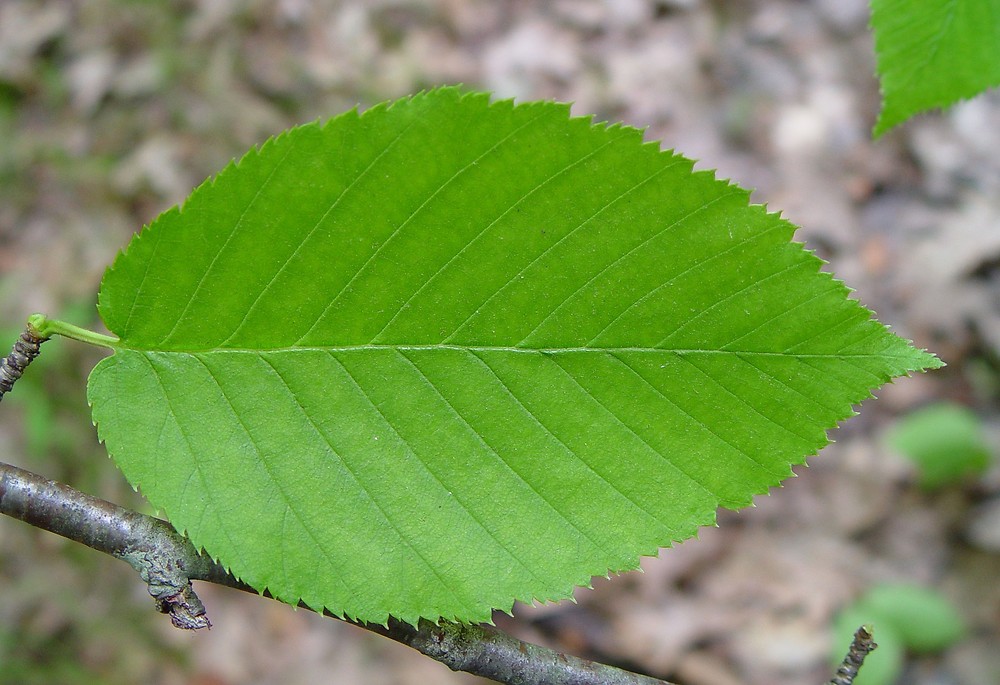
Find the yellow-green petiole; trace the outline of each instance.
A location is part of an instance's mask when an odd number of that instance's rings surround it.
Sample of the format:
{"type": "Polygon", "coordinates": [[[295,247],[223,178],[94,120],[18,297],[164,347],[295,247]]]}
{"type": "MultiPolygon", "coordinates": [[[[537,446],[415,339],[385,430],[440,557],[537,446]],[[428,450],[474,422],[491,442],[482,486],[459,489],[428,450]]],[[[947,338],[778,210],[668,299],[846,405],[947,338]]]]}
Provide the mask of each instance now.
{"type": "Polygon", "coordinates": [[[28,325],[39,337],[48,338],[54,335],[59,335],[93,345],[116,349],[120,342],[118,338],[98,333],[61,321],[47,318],[44,314],[36,313],[28,317],[28,325]]]}

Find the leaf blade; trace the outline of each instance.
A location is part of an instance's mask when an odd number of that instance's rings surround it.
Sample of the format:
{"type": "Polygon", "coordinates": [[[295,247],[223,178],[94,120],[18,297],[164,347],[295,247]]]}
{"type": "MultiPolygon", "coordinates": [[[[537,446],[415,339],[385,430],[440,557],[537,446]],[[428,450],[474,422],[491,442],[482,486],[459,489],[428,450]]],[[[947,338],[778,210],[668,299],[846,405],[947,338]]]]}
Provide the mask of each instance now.
{"type": "Polygon", "coordinates": [[[717,506],[742,507],[826,443],[825,433],[884,380],[938,362],[887,332],[791,238],[794,226],[750,203],[747,192],[693,169],[690,161],[641,142],[641,131],[569,118],[566,107],[545,102],[519,106],[445,89],[292,131],[253,151],[137,236],[104,277],[100,300],[102,315],[123,346],[94,370],[88,390],[100,436],[127,477],[180,528],[247,582],[280,598],[364,620],[440,618],[480,621],[512,602],[563,598],[594,576],[636,567],[639,559],[712,523],[717,506]]]}
{"type": "Polygon", "coordinates": [[[873,0],[871,24],[875,35],[877,66],[883,96],[882,107],[873,132],[875,138],[918,112],[934,108],[944,108],[1000,84],[1000,58],[995,47],[1000,43],[1000,0],[929,0],[915,4],[901,0],[873,0]]]}

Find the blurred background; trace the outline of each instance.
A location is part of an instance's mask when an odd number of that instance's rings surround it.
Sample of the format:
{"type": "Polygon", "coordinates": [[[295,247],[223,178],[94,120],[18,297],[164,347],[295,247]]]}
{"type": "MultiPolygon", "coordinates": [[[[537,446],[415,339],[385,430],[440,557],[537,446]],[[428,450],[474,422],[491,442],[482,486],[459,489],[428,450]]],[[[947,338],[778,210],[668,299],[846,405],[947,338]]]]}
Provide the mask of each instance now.
{"type": "MultiPolygon", "coordinates": [[[[798,685],[829,680],[838,616],[888,602],[869,593],[902,582],[903,600],[888,601],[890,614],[916,595],[917,619],[902,622],[934,640],[886,648],[898,676],[909,685],[996,685],[1000,680],[1000,472],[997,467],[1000,352],[1000,93],[991,92],[945,112],[921,116],[873,143],[869,133],[879,107],[866,0],[553,0],[547,3],[510,0],[177,0],[152,3],[123,0],[0,0],[0,333],[5,352],[34,310],[94,328],[96,293],[103,270],[133,233],[251,146],[293,125],[447,83],[493,91],[499,98],[571,100],[575,113],[630,124],[739,184],[801,227],[799,234],[886,324],[945,359],[948,368],[891,384],[833,436],[836,440],[794,478],[743,513],[722,512],[719,527],[642,564],[645,572],[598,580],[574,602],[522,608],[496,618],[498,625],[528,640],[690,685],[798,685]]],[[[126,565],[8,518],[0,518],[0,684],[129,683],[220,685],[287,683],[469,683],[477,681],[367,632],[263,599],[202,585],[197,588],[216,627],[198,634],[181,633],[155,612],[144,586],[126,565]]],[[[52,343],[0,408],[0,458],[121,504],[146,511],[97,443],[84,397],[85,379],[102,352],[61,339],[52,343]]]]}

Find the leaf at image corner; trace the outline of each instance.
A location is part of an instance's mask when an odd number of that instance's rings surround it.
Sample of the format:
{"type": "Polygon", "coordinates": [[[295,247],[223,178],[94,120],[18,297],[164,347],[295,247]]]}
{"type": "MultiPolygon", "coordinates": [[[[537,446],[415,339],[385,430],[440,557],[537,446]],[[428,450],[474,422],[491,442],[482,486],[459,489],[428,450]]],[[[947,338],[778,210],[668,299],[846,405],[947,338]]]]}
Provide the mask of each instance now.
{"type": "Polygon", "coordinates": [[[881,110],[873,134],[877,137],[917,113],[934,108],[944,108],[1000,84],[1000,0],[872,0],[871,26],[874,33],[877,67],[883,97],[881,110]]]}
{"type": "Polygon", "coordinates": [[[570,117],[568,106],[549,102],[515,104],[444,88],[286,132],[245,156],[140,233],[107,271],[100,292],[100,312],[121,343],[91,374],[88,393],[99,434],[125,475],[174,525],[248,583],[287,601],[366,621],[440,619],[482,621],[513,603],[564,599],[595,576],[637,568],[638,560],[713,523],[717,507],[744,507],[828,442],[826,432],[889,378],[940,364],[878,324],[792,237],[795,226],[749,202],[749,192],[692,169],[692,161],[644,142],[640,130],[570,117]]]}

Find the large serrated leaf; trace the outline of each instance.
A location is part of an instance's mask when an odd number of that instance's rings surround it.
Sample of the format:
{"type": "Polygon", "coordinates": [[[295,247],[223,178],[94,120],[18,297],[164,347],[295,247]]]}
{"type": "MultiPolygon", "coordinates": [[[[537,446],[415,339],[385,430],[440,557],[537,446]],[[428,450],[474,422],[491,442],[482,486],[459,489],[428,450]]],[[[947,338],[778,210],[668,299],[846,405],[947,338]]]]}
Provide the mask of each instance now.
{"type": "Polygon", "coordinates": [[[872,27],[875,37],[877,59],[883,97],[882,108],[873,132],[876,137],[918,112],[933,108],[946,107],[1000,84],[1000,0],[872,0],[872,27]]]}
{"type": "Polygon", "coordinates": [[[777,483],[826,442],[825,432],[887,378],[939,363],[885,330],[791,238],[794,226],[748,202],[748,192],[692,169],[691,161],[643,142],[640,130],[570,118],[567,106],[551,103],[514,104],[444,89],[289,131],[252,152],[139,234],[104,277],[100,313],[122,344],[91,376],[89,394],[101,438],[130,481],[180,529],[250,584],[283,599],[368,621],[435,619],[483,620],[513,602],[564,598],[594,575],[635,568],[639,559],[712,523],[717,506],[739,507],[777,483]]]}

